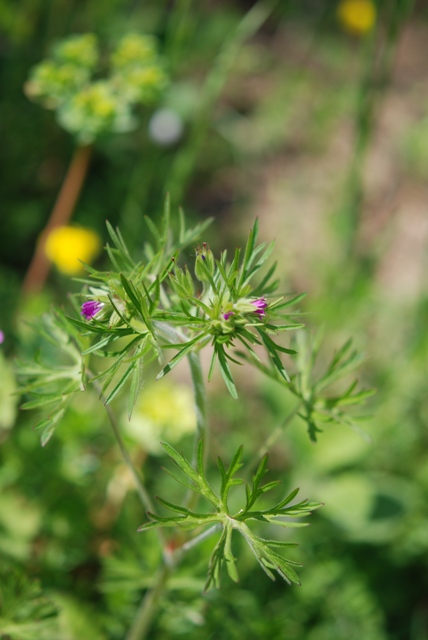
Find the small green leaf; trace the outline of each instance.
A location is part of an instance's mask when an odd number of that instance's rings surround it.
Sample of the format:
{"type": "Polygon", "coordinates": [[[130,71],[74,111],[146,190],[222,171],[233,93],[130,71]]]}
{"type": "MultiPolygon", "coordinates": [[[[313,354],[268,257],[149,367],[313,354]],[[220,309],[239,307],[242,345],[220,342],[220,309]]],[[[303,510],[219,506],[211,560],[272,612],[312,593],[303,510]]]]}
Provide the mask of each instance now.
{"type": "Polygon", "coordinates": [[[142,306],[142,300],[141,296],[132,283],[121,273],[120,276],[121,282],[125,290],[135,309],[140,315],[144,317],[142,306]]]}
{"type": "Polygon", "coordinates": [[[139,359],[135,364],[134,371],[133,369],[129,395],[128,402],[128,419],[130,420],[132,416],[132,412],[136,402],[142,386],[143,382],[143,354],[146,349],[147,345],[147,339],[144,339],[137,348],[135,354],[139,359]]]}
{"type": "Polygon", "coordinates": [[[205,479],[199,474],[193,468],[183,455],[176,451],[172,446],[165,442],[160,443],[164,450],[175,463],[190,479],[194,485],[193,490],[198,492],[202,495],[217,508],[221,505],[220,501],[211,489],[205,479]]]}
{"type": "Polygon", "coordinates": [[[57,403],[62,400],[62,396],[56,393],[54,394],[33,394],[33,399],[22,404],[20,408],[24,410],[28,410],[41,407],[50,404],[55,403],[53,402],[57,403]]]}
{"type": "MultiPolygon", "coordinates": [[[[197,337],[185,343],[183,347],[169,362],[161,371],[157,376],[157,380],[162,378],[174,368],[191,350],[201,338],[201,335],[198,335],[197,337]]],[[[170,347],[173,345],[168,345],[166,346],[170,347]]]]}
{"type": "Polygon", "coordinates": [[[226,543],[227,529],[223,528],[221,535],[211,555],[209,565],[207,578],[204,589],[205,593],[210,588],[211,584],[216,588],[219,588],[220,584],[220,574],[224,556],[224,551],[226,543]]]}
{"type": "Polygon", "coordinates": [[[229,526],[225,528],[226,534],[224,549],[224,558],[226,562],[226,566],[229,576],[234,582],[238,582],[238,575],[236,567],[236,559],[233,555],[231,544],[232,542],[233,527],[229,526]]]}
{"type": "Polygon", "coordinates": [[[277,350],[283,350],[277,346],[263,330],[257,329],[260,336],[268,351],[270,358],[272,362],[279,374],[283,377],[285,381],[290,382],[290,379],[281,360],[278,355],[277,350]]]}
{"type": "Polygon", "coordinates": [[[104,404],[107,405],[111,402],[123,387],[128,379],[131,375],[136,367],[138,363],[132,362],[121,377],[115,386],[106,399],[104,404]]]}
{"type": "Polygon", "coordinates": [[[234,399],[238,399],[238,395],[233,379],[225,354],[223,346],[220,344],[216,344],[215,348],[222,376],[227,388],[228,388],[229,392],[234,399]]]}
{"type": "Polygon", "coordinates": [[[270,309],[283,309],[296,304],[306,297],[307,293],[303,293],[296,295],[290,299],[283,302],[283,298],[277,299],[279,300],[271,305],[270,304],[270,309]]]}
{"type": "Polygon", "coordinates": [[[257,218],[253,227],[250,231],[245,250],[244,257],[241,267],[240,273],[237,285],[238,290],[243,285],[247,277],[247,268],[250,264],[253,255],[255,244],[257,238],[258,232],[258,220],[257,218]]]}

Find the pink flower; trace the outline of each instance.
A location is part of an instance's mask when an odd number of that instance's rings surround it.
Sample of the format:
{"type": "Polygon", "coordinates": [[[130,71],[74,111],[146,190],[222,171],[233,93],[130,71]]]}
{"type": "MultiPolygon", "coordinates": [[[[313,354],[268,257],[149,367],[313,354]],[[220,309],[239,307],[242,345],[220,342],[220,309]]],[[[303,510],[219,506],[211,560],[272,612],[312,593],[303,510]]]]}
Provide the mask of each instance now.
{"type": "Polygon", "coordinates": [[[93,300],[89,300],[82,305],[81,315],[85,317],[86,320],[89,320],[95,317],[99,313],[105,304],[98,301],[93,300]]]}
{"type": "Polygon", "coordinates": [[[4,336],[5,338],[3,331],[0,330],[0,343],[1,345],[4,341],[4,336]]]}
{"type": "Polygon", "coordinates": [[[251,304],[255,306],[255,311],[253,311],[261,317],[264,317],[266,312],[265,311],[268,305],[268,304],[265,297],[263,297],[251,302],[251,304]]]}
{"type": "Polygon", "coordinates": [[[223,314],[223,316],[224,320],[228,320],[233,314],[234,316],[234,312],[233,311],[229,311],[223,314]]]}

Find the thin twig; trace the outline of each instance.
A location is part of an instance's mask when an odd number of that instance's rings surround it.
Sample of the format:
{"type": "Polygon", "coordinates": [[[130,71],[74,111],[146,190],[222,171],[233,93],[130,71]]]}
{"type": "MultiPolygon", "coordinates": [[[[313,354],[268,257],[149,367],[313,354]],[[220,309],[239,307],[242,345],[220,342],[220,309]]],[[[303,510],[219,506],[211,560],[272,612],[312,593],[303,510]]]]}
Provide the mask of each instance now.
{"type": "MultiPolygon", "coordinates": [[[[131,458],[122,438],[115,414],[114,413],[110,406],[105,404],[105,399],[102,393],[101,385],[94,378],[92,373],[87,371],[88,377],[100,395],[101,400],[104,401],[104,405],[114,434],[124,461],[131,473],[134,479],[137,492],[145,511],[154,512],[154,506],[141,478],[131,458]]],[[[158,529],[157,532],[163,549],[165,554],[165,539],[162,531],[158,529]]]]}
{"type": "Polygon", "coordinates": [[[150,497],[144,485],[140,476],[135,467],[123,441],[114,413],[109,405],[105,406],[109,419],[112,428],[125,463],[131,472],[134,478],[137,492],[140,498],[140,500],[145,510],[152,512],[154,511],[154,507],[150,497]]]}
{"type": "Polygon", "coordinates": [[[302,402],[299,402],[296,406],[286,417],[280,424],[276,426],[276,427],[265,441],[253,458],[253,459],[249,465],[250,469],[254,468],[259,462],[261,457],[272,447],[300,409],[302,405],[302,402]]]}
{"type": "Polygon", "coordinates": [[[197,424],[197,429],[195,434],[195,438],[193,462],[196,464],[199,442],[202,442],[205,457],[207,454],[207,447],[208,431],[206,409],[206,395],[200,356],[198,352],[192,351],[188,355],[188,360],[190,368],[193,386],[195,411],[197,424]]]}
{"type": "Polygon", "coordinates": [[[23,294],[36,293],[41,290],[49,272],[50,264],[45,252],[46,240],[53,229],[67,224],[71,217],[81,191],[88,169],[92,146],[77,146],[72,158],[50,217],[38,240],[35,252],[22,285],[23,294]]]}

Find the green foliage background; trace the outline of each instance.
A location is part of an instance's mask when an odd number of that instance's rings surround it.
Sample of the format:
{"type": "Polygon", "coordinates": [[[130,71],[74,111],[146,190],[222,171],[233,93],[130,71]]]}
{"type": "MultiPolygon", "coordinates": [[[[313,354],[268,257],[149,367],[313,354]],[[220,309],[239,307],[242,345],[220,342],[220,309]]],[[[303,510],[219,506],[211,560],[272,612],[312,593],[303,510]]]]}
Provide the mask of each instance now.
{"type": "MultiPolygon", "coordinates": [[[[0,326],[5,334],[0,361],[0,638],[123,638],[143,590],[151,586],[158,559],[154,533],[137,534],[142,509],[124,473],[116,447],[96,398],[86,397],[73,405],[45,450],[40,447],[34,416],[16,412],[13,358],[27,356],[38,346],[24,321],[65,300],[78,286],[54,272],[41,296],[24,302],[18,292],[37,238],[46,221],[72,153],[73,142],[49,113],[26,99],[22,88],[31,66],[47,55],[52,44],[71,33],[93,31],[108,45],[130,30],[157,34],[173,80],[164,100],[184,121],[184,136],[171,147],[159,147],[146,133],[150,112],[141,110],[141,125],[135,133],[99,139],[73,221],[93,227],[106,239],[105,219],[118,226],[134,252],[144,244],[143,214],[158,220],[166,189],[170,189],[173,209],[182,204],[191,218],[216,217],[208,238],[214,251],[240,243],[257,215],[263,237],[275,238],[284,290],[308,291],[304,322],[325,328],[325,358],[351,334],[366,356],[362,376],[366,386],[377,387],[366,426],[371,444],[345,427],[328,424],[313,445],[297,415],[270,453],[269,468],[284,480],[281,494],[300,485],[300,495],[326,504],[312,516],[312,526],[299,532],[302,587],[296,588],[262,577],[251,555],[240,549],[239,584],[223,579],[221,590],[201,596],[212,539],[193,550],[171,582],[171,589],[153,628],[153,638],[243,638],[421,640],[428,638],[427,581],[428,547],[427,323],[426,236],[421,219],[413,214],[418,200],[426,194],[426,124],[428,97],[424,72],[407,61],[423,57],[417,40],[428,35],[426,6],[397,0],[378,4],[380,20],[371,36],[358,40],[344,33],[335,18],[336,2],[280,2],[269,16],[242,45],[236,30],[251,2],[167,2],[0,0],[1,85],[0,120],[1,147],[0,326]],[[389,134],[392,166],[376,183],[376,160],[389,134]],[[391,128],[391,111],[401,91],[409,116],[391,128]],[[419,256],[420,277],[397,285],[397,274],[411,273],[412,255],[419,256]],[[400,240],[411,228],[418,250],[403,255],[400,240]]],[[[209,402],[213,428],[213,451],[226,459],[243,443],[248,461],[292,409],[279,386],[254,376],[239,381],[249,398],[240,405],[213,383],[209,402]]],[[[172,503],[176,498],[167,475],[159,471],[165,460],[145,455],[132,439],[128,440],[151,488],[172,503]]]]}

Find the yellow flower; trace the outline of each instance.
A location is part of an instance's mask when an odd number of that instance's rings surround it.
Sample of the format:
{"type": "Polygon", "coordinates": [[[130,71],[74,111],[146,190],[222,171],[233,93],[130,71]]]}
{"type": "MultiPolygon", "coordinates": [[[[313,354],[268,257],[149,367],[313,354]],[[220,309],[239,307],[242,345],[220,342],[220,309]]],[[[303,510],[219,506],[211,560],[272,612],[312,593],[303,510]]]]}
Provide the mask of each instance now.
{"type": "Polygon", "coordinates": [[[139,67],[148,63],[155,59],[157,54],[157,43],[154,37],[147,35],[142,35],[135,33],[129,33],[122,38],[116,50],[111,57],[113,66],[118,69],[122,69],[126,67],[134,66],[139,67]]]}
{"type": "Polygon", "coordinates": [[[95,67],[98,61],[98,55],[97,39],[95,35],[90,32],[85,34],[73,35],[60,42],[55,49],[55,56],[59,61],[68,63],[79,66],[91,68],[95,67]]]}
{"type": "Polygon", "coordinates": [[[189,387],[175,384],[163,379],[144,389],[136,404],[130,422],[125,415],[122,423],[129,436],[143,446],[145,450],[155,455],[163,453],[159,442],[165,440],[170,443],[175,443],[185,436],[194,432],[196,428],[196,423],[193,394],[189,387]]]}
{"type": "Polygon", "coordinates": [[[342,0],[339,4],[337,10],[337,17],[343,28],[350,33],[354,35],[361,36],[371,31],[376,21],[376,8],[374,3],[370,0],[342,0]]]}
{"type": "Polygon", "coordinates": [[[103,81],[99,81],[91,84],[84,88],[81,92],[76,94],[73,98],[72,105],[81,118],[95,116],[102,118],[112,118],[115,114],[117,110],[117,99],[107,82],[103,81]]]}
{"type": "Polygon", "coordinates": [[[90,229],[81,228],[69,226],[61,226],[53,229],[48,236],[45,245],[45,252],[50,261],[63,273],[67,275],[74,275],[83,272],[83,267],[80,261],[87,263],[91,263],[101,249],[101,241],[97,233],[90,229]]]}

